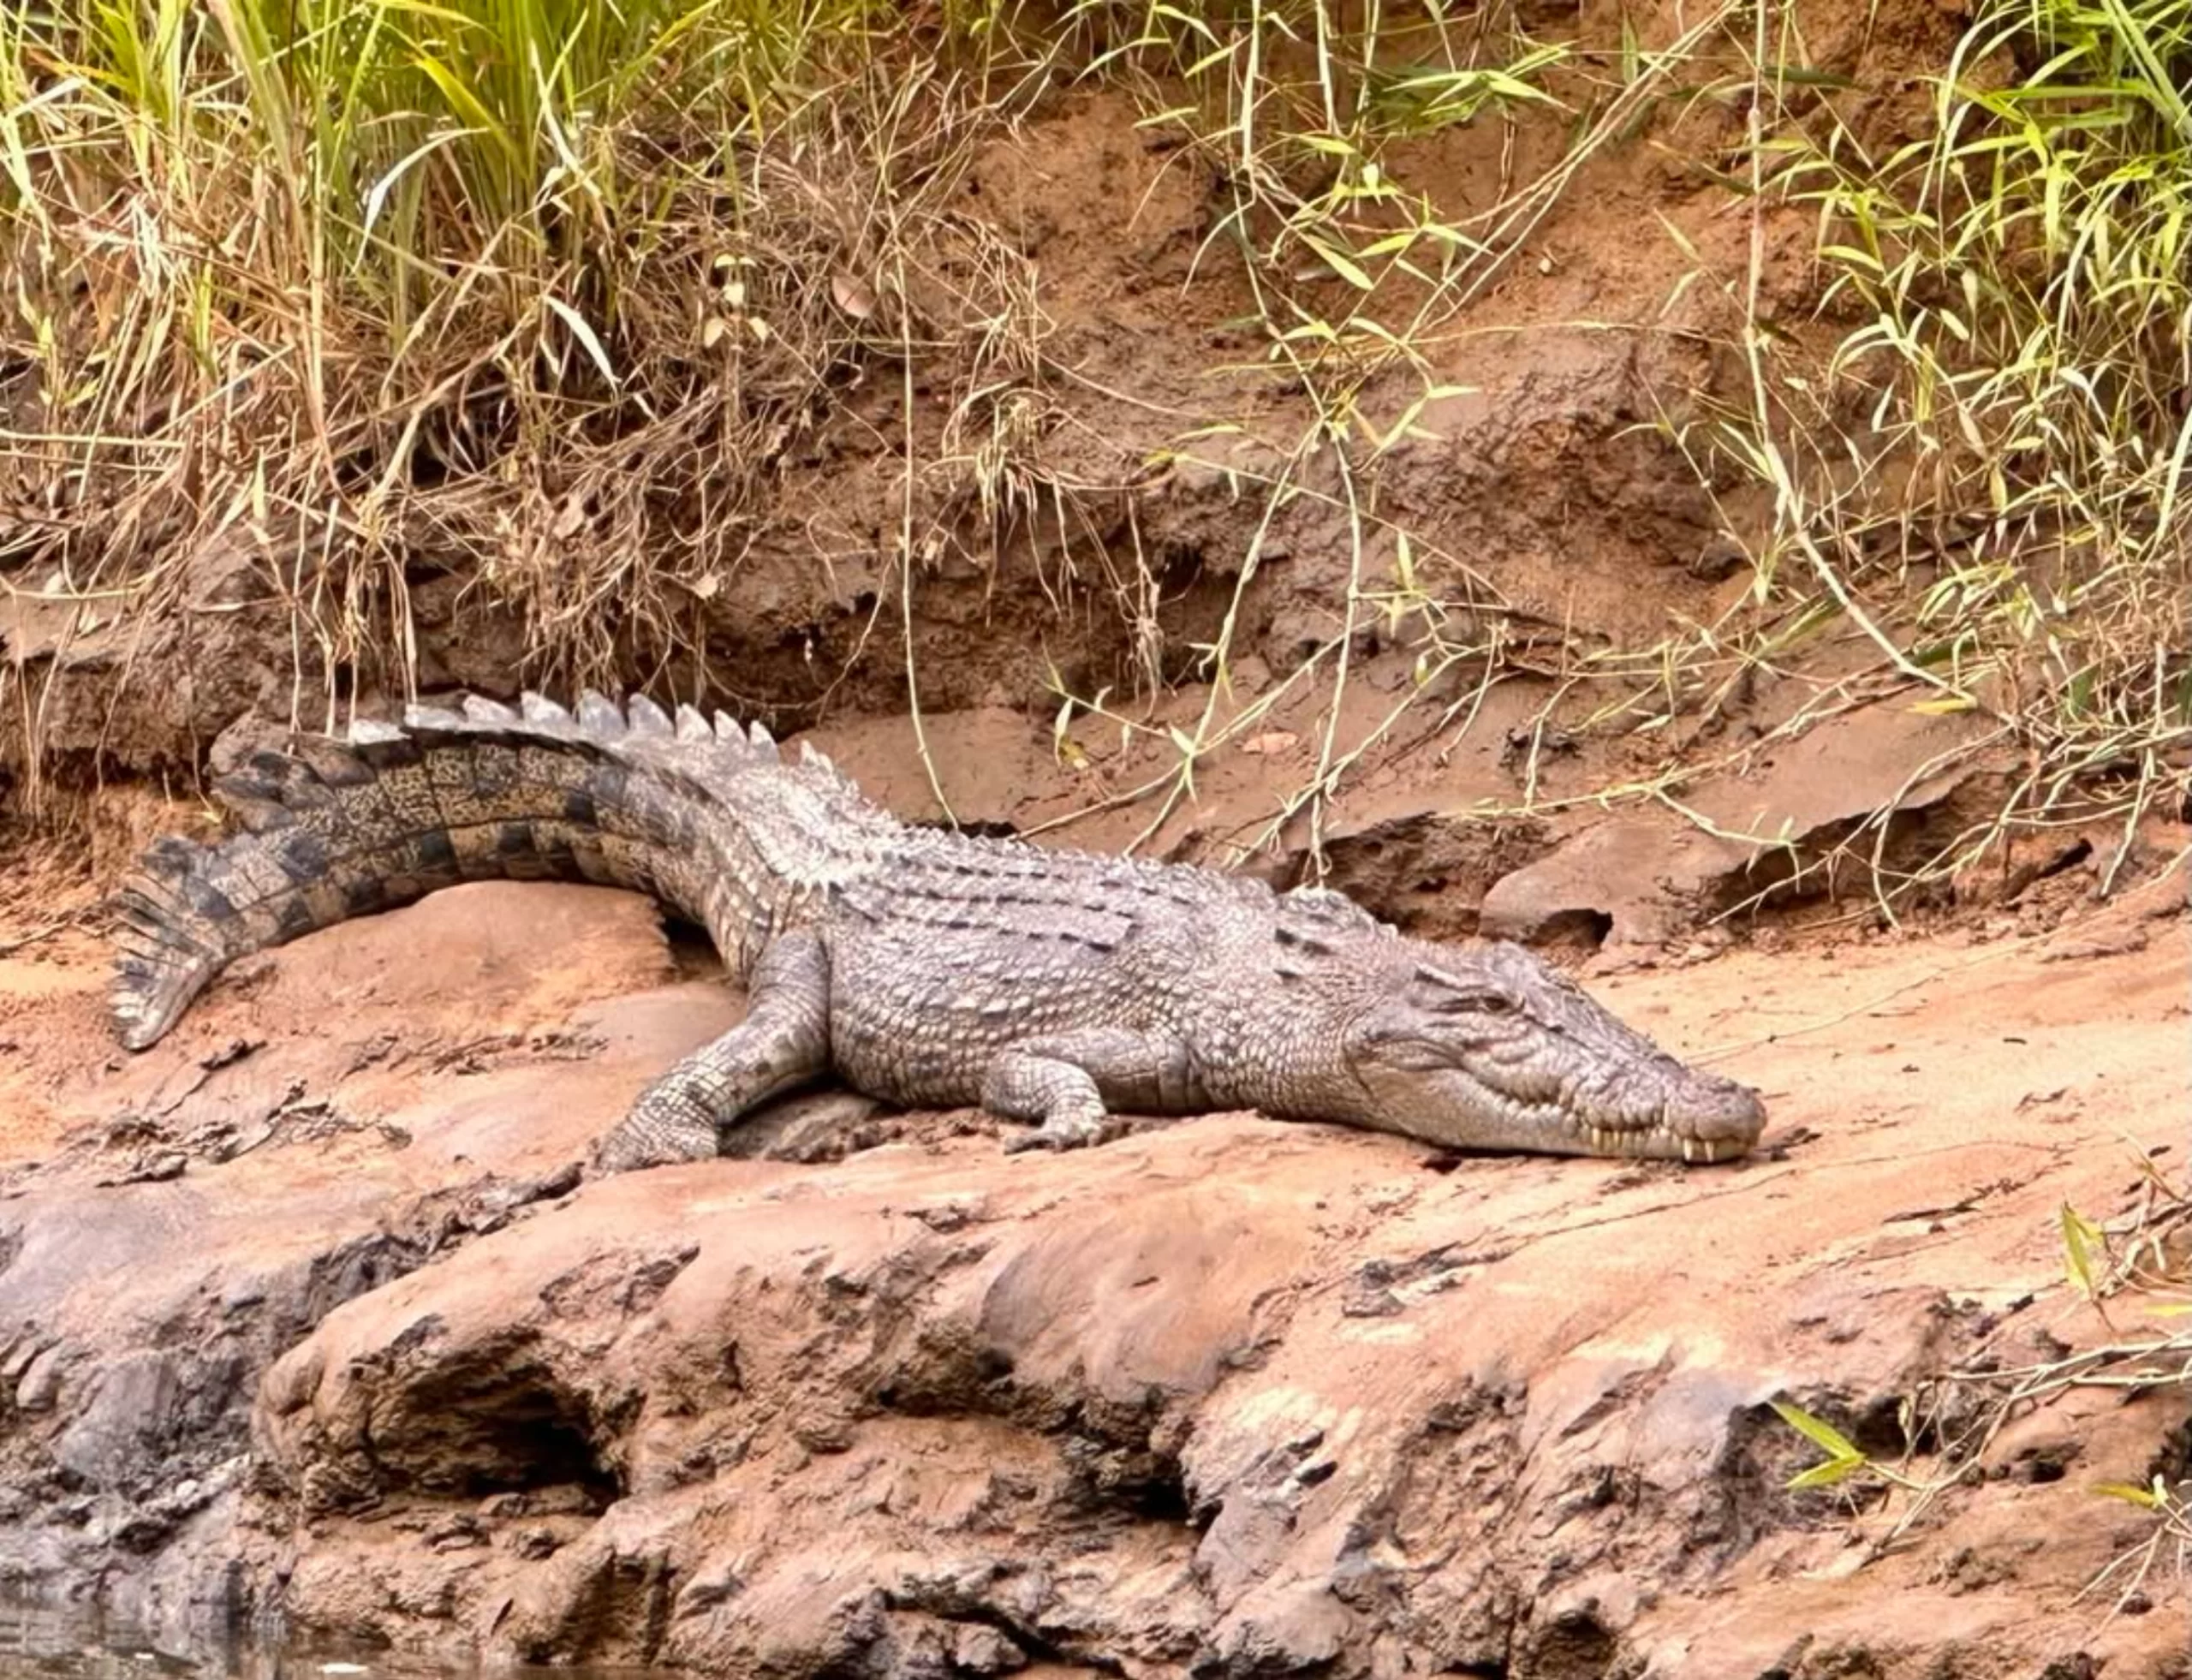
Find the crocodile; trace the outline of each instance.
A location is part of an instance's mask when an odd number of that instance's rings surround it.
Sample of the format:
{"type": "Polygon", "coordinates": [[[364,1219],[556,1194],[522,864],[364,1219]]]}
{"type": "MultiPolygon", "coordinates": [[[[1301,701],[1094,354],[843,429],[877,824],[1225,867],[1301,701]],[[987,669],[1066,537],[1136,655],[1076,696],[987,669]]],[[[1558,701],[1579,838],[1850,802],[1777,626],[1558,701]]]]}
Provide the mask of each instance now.
{"type": "Polygon", "coordinates": [[[515,707],[468,694],[452,706],[410,706],[401,725],[359,719],[345,736],[301,736],[244,754],[211,784],[236,831],[209,844],[170,836],[148,847],[119,895],[112,1022],[123,1046],[139,1051],[160,1040],[220,970],[244,956],[467,880],[571,879],[639,891],[705,929],[748,998],[742,1022],[656,1078],[590,1152],[595,1171],[612,1172],[718,1155],[729,1128],[767,1100],[832,1075],[861,1094],[909,1109],[978,1105],[1010,1122],[1007,1148],[1069,1148],[1108,1141],[1129,1116],[1254,1109],[1273,1117],[1377,1129],[1449,1149],[1723,1162],[1748,1153],[1766,1122],[1755,1090],[1677,1061],[1593,1001],[1563,972],[1510,942],[1424,942],[1321,885],[1282,891],[1248,875],[1188,865],[1068,851],[897,820],[810,745],[789,756],[760,725],[586,691],[572,710],[527,692],[515,707]]]}

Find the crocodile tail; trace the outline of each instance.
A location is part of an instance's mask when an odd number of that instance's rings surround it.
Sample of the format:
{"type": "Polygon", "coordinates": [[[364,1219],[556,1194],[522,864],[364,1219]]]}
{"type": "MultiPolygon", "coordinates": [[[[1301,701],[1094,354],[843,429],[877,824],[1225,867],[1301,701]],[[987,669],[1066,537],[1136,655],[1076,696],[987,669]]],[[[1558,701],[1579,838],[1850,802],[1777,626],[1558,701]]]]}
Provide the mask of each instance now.
{"type": "Polygon", "coordinates": [[[217,850],[170,836],[150,847],[118,895],[118,955],[110,1010],[120,1040],[130,1050],[143,1048],[160,1038],[215,974],[237,953],[229,949],[226,923],[235,911],[208,875],[217,850]]]}
{"type": "MultiPolygon", "coordinates": [[[[360,722],[346,742],[313,736],[284,752],[257,751],[211,784],[214,795],[240,822],[243,831],[209,845],[170,837],[151,846],[118,895],[119,953],[110,1008],[117,1037],[131,1050],[157,1042],[220,970],[245,956],[465,881],[497,878],[579,879],[642,891],[713,926],[721,918],[706,812],[730,777],[780,761],[775,744],[758,725],[749,733],[719,712],[712,724],[687,706],[673,718],[641,697],[621,706],[589,692],[573,712],[528,694],[519,710],[468,696],[458,711],[413,707],[402,728],[360,722]]],[[[813,762],[831,785],[846,786],[824,760],[813,762]]]]}

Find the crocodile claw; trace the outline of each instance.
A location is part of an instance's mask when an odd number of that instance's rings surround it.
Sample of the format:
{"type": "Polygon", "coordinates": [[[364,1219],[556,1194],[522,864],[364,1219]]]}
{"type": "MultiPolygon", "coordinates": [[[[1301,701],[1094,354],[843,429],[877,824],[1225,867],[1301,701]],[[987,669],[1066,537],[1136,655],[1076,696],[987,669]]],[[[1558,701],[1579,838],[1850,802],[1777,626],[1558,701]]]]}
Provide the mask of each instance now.
{"type": "Polygon", "coordinates": [[[1124,1134],[1124,1123],[1107,1114],[1098,1118],[1052,1117],[1036,1128],[1006,1138],[1003,1151],[1010,1154],[1038,1150],[1057,1152],[1094,1147],[1111,1141],[1124,1134]]]}

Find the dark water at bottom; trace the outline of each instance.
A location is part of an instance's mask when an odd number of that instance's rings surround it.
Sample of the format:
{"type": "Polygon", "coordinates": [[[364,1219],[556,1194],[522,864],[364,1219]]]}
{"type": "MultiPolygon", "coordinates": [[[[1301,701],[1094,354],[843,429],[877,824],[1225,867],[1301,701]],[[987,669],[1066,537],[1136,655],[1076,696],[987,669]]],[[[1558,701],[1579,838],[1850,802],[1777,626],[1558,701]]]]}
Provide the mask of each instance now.
{"type": "Polygon", "coordinates": [[[460,1663],[320,1645],[307,1650],[282,1640],[151,1635],[94,1607],[51,1599],[24,1599],[0,1590],[0,1680],[467,1680],[491,1675],[498,1680],[552,1677],[557,1680],[634,1680],[646,1671],[582,1667],[539,1668],[460,1663]]]}

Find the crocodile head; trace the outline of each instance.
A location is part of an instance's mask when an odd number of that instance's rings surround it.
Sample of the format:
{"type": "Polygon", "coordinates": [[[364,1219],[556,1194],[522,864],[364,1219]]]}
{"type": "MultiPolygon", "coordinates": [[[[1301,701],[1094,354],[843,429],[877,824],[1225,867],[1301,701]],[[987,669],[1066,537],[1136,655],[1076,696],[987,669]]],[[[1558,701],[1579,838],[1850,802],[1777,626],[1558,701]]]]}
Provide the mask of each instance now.
{"type": "Polygon", "coordinates": [[[1357,986],[1339,1042],[1360,1123],[1456,1148],[1714,1162],[1744,1155],[1760,1135],[1766,1117],[1758,1093],[1737,1082],[1686,1066],[1595,1004],[1566,976],[1516,945],[1444,946],[1390,935],[1377,942],[1375,987],[1357,986]]]}

